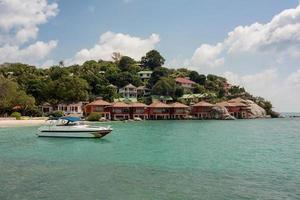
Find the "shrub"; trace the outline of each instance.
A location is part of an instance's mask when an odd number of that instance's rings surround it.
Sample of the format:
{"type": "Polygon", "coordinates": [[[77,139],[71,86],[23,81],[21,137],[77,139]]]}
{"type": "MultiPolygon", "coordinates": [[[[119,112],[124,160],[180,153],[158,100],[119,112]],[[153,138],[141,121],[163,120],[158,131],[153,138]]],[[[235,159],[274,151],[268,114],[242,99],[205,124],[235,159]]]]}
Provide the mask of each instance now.
{"type": "Polygon", "coordinates": [[[99,121],[101,117],[102,116],[98,113],[92,112],[94,113],[90,113],[90,114],[87,118],[88,121],[99,121]]]}
{"type": "Polygon", "coordinates": [[[11,117],[15,117],[17,119],[15,120],[20,120],[21,118],[21,114],[18,112],[13,112],[11,115],[11,117]]]}
{"type": "Polygon", "coordinates": [[[55,117],[60,117],[64,116],[64,112],[62,111],[54,111],[54,112],[50,114],[50,116],[55,117]]]}

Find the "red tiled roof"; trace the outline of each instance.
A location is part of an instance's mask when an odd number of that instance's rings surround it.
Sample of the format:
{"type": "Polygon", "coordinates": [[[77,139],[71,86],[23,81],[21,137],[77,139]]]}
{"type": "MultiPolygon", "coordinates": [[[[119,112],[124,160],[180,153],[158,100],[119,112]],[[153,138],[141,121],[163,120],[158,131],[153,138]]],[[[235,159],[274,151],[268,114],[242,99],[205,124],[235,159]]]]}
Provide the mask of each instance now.
{"type": "Polygon", "coordinates": [[[186,105],[178,102],[175,102],[175,103],[168,105],[171,106],[173,108],[188,108],[190,107],[186,105]]]}
{"type": "Polygon", "coordinates": [[[11,109],[13,110],[17,110],[23,108],[19,105],[15,106],[11,109]]]}
{"type": "Polygon", "coordinates": [[[130,83],[130,84],[127,85],[122,88],[136,88],[136,86],[135,86],[130,83]]]}
{"type": "Polygon", "coordinates": [[[148,106],[146,104],[137,102],[138,103],[134,103],[130,104],[130,108],[131,107],[144,108],[148,106]]]}
{"type": "Polygon", "coordinates": [[[112,104],[108,102],[103,100],[97,100],[95,101],[94,101],[86,105],[87,106],[109,106],[112,104]]]}
{"type": "Polygon", "coordinates": [[[195,107],[213,107],[214,105],[204,101],[201,101],[197,103],[191,106],[195,107]]]}
{"type": "Polygon", "coordinates": [[[246,104],[247,102],[247,101],[239,97],[236,98],[232,99],[231,99],[227,102],[232,103],[242,103],[246,104]]]}
{"type": "Polygon", "coordinates": [[[123,102],[115,102],[117,103],[113,103],[112,107],[117,108],[127,108],[131,106],[123,102]]]}
{"type": "Polygon", "coordinates": [[[170,106],[164,103],[160,102],[155,102],[151,104],[147,107],[152,108],[170,108],[170,106]]]}
{"type": "Polygon", "coordinates": [[[228,102],[224,101],[224,102],[217,103],[216,105],[226,107],[247,107],[247,105],[243,103],[235,102],[228,102]]]}
{"type": "Polygon", "coordinates": [[[234,107],[234,105],[226,101],[224,101],[222,102],[216,103],[217,106],[228,107],[234,107]]]}
{"type": "Polygon", "coordinates": [[[195,82],[185,78],[179,77],[180,78],[176,78],[175,81],[182,84],[197,84],[195,82]]]}

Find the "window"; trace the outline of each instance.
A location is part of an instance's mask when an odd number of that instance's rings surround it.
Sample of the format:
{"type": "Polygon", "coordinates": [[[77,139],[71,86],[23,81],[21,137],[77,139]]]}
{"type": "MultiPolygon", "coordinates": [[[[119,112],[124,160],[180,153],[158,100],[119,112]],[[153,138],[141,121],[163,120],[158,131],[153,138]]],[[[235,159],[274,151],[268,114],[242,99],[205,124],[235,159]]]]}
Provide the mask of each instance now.
{"type": "Polygon", "coordinates": [[[104,111],[103,107],[99,106],[96,106],[95,109],[96,112],[103,112],[104,111]]]}

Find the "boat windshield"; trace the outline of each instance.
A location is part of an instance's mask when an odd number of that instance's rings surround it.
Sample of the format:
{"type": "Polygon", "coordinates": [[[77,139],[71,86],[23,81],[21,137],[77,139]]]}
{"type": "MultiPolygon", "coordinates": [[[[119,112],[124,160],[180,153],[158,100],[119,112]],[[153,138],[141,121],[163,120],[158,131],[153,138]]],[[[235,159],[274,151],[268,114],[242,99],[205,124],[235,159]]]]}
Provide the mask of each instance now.
{"type": "Polygon", "coordinates": [[[58,118],[60,119],[53,120],[49,120],[49,125],[60,126],[72,126],[85,125],[83,121],[75,120],[69,120],[66,118],[58,118]]]}

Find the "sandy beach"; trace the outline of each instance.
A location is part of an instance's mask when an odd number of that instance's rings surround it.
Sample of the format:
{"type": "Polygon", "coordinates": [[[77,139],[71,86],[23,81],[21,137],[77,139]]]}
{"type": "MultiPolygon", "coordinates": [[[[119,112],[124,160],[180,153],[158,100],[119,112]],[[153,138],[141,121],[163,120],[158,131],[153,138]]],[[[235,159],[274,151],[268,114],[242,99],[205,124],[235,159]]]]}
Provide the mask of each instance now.
{"type": "Polygon", "coordinates": [[[44,124],[46,121],[47,120],[41,119],[36,119],[32,120],[34,119],[24,120],[20,120],[6,119],[2,119],[4,120],[0,120],[0,127],[9,127],[26,126],[36,126],[44,124]]]}

